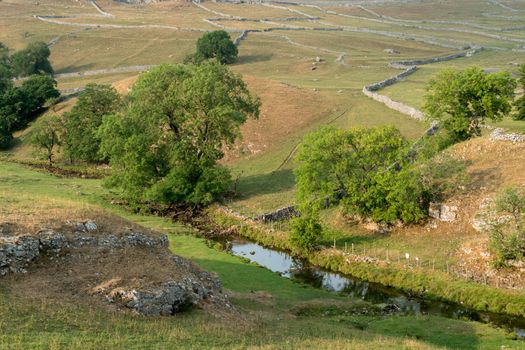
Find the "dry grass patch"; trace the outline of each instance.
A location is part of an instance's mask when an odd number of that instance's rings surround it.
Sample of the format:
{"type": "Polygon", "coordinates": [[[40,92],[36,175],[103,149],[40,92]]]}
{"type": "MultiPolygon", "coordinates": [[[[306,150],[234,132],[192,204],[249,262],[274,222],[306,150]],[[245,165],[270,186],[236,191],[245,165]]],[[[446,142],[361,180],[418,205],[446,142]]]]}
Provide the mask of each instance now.
{"type": "Polygon", "coordinates": [[[317,122],[332,111],[332,97],[325,93],[308,89],[303,89],[268,79],[243,76],[249,87],[250,91],[261,98],[262,104],[260,118],[256,120],[250,120],[241,127],[242,141],[237,145],[236,150],[229,152],[223,161],[229,162],[243,156],[250,157],[262,153],[268,149],[280,144],[294,134],[317,122]]]}

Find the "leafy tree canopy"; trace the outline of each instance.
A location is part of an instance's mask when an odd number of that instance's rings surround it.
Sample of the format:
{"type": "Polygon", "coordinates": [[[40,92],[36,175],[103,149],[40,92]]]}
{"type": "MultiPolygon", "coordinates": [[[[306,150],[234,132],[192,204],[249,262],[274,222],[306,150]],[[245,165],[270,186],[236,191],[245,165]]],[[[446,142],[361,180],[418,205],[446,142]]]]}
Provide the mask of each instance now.
{"type": "Polygon", "coordinates": [[[215,62],[207,62],[199,66],[165,65],[157,67],[142,75],[130,93],[128,106],[125,112],[105,119],[100,130],[102,154],[109,158],[114,171],[110,184],[121,188],[127,197],[138,201],[151,200],[158,202],[197,205],[205,205],[213,201],[229,187],[230,177],[228,170],[216,163],[223,157],[223,147],[231,146],[240,135],[240,127],[249,117],[258,118],[260,101],[251,95],[242,79],[227,68],[215,62]]]}
{"type": "Polygon", "coordinates": [[[42,42],[32,42],[25,49],[15,52],[11,57],[13,69],[17,76],[22,77],[38,74],[53,74],[53,70],[49,61],[50,51],[46,43],[42,42]]]}
{"type": "Polygon", "coordinates": [[[383,127],[368,129],[339,130],[331,127],[326,127],[305,137],[296,157],[300,163],[295,171],[299,201],[303,206],[320,205],[328,199],[339,198],[342,209],[347,213],[358,216],[360,218],[389,223],[399,220],[406,222],[416,222],[427,216],[429,202],[444,188],[444,182],[438,185],[437,177],[453,178],[454,171],[450,168],[445,172],[437,170],[444,168],[434,159],[432,167],[422,162],[413,163],[407,140],[394,127],[383,127]]]}
{"type": "Polygon", "coordinates": [[[227,32],[223,30],[219,30],[204,34],[203,36],[198,39],[195,57],[197,61],[212,59],[216,59],[223,64],[230,64],[235,62],[239,51],[227,32]]]}
{"type": "Polygon", "coordinates": [[[460,72],[454,69],[446,69],[440,72],[429,84],[424,108],[430,117],[439,119],[443,121],[442,125],[447,129],[455,141],[461,141],[481,134],[481,127],[487,119],[499,121],[511,111],[511,103],[516,83],[508,72],[486,73],[480,68],[474,66],[460,72]]]}
{"type": "Polygon", "coordinates": [[[71,159],[81,160],[91,162],[97,162],[105,160],[99,153],[100,144],[100,140],[97,134],[99,128],[105,116],[116,113],[122,108],[122,101],[120,96],[114,88],[109,85],[88,84],[83,92],[80,94],[76,103],[72,110],[64,115],[65,119],[64,152],[71,159]]]}
{"type": "Polygon", "coordinates": [[[2,148],[7,148],[12,138],[11,134],[12,132],[23,128],[39,114],[43,109],[47,101],[61,95],[56,88],[56,81],[52,78],[48,76],[34,75],[23,81],[22,85],[18,87],[14,86],[11,81],[7,82],[4,91],[0,95],[0,132],[2,135],[2,148]]]}

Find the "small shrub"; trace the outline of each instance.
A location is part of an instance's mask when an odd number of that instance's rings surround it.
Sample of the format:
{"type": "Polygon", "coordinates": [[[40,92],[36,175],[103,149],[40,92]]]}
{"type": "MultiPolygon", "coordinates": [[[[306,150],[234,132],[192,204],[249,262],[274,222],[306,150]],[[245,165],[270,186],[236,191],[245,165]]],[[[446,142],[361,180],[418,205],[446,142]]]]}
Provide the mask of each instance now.
{"type": "Polygon", "coordinates": [[[490,245],[495,254],[494,265],[500,267],[507,266],[508,262],[514,260],[521,260],[525,255],[525,191],[519,189],[515,187],[510,187],[502,190],[497,196],[493,204],[489,209],[485,216],[486,224],[486,231],[488,231],[490,238],[490,245]]]}
{"type": "Polygon", "coordinates": [[[304,211],[301,217],[294,218],[292,221],[292,230],[290,236],[291,243],[295,246],[307,250],[312,250],[317,243],[322,234],[322,227],[317,212],[311,211],[304,211]]]}
{"type": "Polygon", "coordinates": [[[43,156],[48,162],[49,167],[52,167],[56,149],[61,143],[60,135],[62,130],[62,126],[63,122],[60,116],[51,116],[46,119],[40,120],[36,123],[33,131],[31,135],[31,143],[38,154],[43,156]]]}

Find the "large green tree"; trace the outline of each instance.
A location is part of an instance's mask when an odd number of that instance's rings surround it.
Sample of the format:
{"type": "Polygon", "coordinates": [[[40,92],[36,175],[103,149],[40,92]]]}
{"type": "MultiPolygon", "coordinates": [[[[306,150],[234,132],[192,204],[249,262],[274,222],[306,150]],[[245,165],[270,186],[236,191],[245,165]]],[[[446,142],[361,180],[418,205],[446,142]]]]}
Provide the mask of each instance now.
{"type": "MultiPolygon", "coordinates": [[[[297,154],[299,165],[295,171],[299,202],[304,206],[319,206],[324,204],[327,199],[339,199],[340,205],[345,212],[363,219],[389,223],[399,220],[409,223],[419,221],[427,216],[429,203],[443,187],[436,179],[436,169],[442,169],[440,162],[434,160],[432,167],[428,167],[425,163],[414,158],[409,144],[396,128],[385,127],[366,129],[341,130],[331,127],[325,127],[320,130],[306,136],[297,154]]],[[[452,167],[449,172],[439,174],[453,179],[452,167]]]]}
{"type": "Polygon", "coordinates": [[[236,61],[238,53],[238,49],[231,39],[229,34],[223,30],[219,30],[206,33],[198,39],[196,49],[195,58],[198,62],[203,60],[212,59],[216,59],[223,64],[230,64],[236,61]]]}
{"type": "Polygon", "coordinates": [[[80,160],[90,162],[99,162],[104,160],[99,151],[101,141],[97,133],[103,121],[104,117],[118,112],[122,106],[122,101],[120,96],[114,88],[109,85],[92,84],[88,84],[83,92],[81,92],[76,103],[70,112],[64,114],[65,123],[64,148],[65,155],[72,160],[80,160]]]}
{"type": "Polygon", "coordinates": [[[242,79],[226,67],[214,62],[207,62],[199,66],[169,65],[159,66],[142,75],[131,91],[127,108],[124,113],[106,118],[100,130],[102,154],[110,159],[114,173],[109,183],[122,189],[127,197],[137,201],[151,200],[168,204],[204,205],[213,201],[229,187],[230,177],[228,170],[217,163],[223,156],[224,147],[231,146],[240,135],[240,127],[249,118],[258,118],[260,101],[251,95],[242,79]]]}
{"type": "Polygon", "coordinates": [[[35,74],[53,74],[53,69],[49,61],[50,51],[46,43],[42,42],[32,42],[25,49],[15,52],[11,57],[12,65],[17,76],[22,77],[29,76],[35,74]]]}
{"type": "Polygon", "coordinates": [[[441,120],[444,127],[455,141],[461,141],[481,134],[481,128],[487,120],[499,121],[511,111],[511,103],[516,85],[515,81],[508,72],[486,73],[480,68],[474,66],[462,71],[451,69],[446,69],[440,72],[437,77],[429,82],[425,105],[424,107],[430,118],[441,120]]]}

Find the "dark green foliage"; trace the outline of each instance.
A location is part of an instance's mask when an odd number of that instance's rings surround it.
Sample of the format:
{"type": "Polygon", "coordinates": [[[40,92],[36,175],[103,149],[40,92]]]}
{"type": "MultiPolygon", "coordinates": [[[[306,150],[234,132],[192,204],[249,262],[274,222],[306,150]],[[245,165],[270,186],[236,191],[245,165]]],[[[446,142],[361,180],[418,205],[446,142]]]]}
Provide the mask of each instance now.
{"type": "Polygon", "coordinates": [[[53,162],[54,153],[56,149],[61,143],[60,137],[63,127],[63,119],[59,116],[51,116],[37,121],[32,131],[30,141],[36,151],[42,154],[47,160],[50,167],[52,166],[53,162]]]}
{"type": "Polygon", "coordinates": [[[10,59],[9,55],[9,51],[7,47],[2,43],[0,41],[0,95],[4,89],[3,84],[4,80],[12,78],[13,74],[13,70],[10,59]]]}
{"type": "Polygon", "coordinates": [[[120,188],[129,199],[138,201],[151,200],[157,202],[196,205],[205,205],[216,199],[228,188],[230,180],[229,171],[217,163],[223,156],[223,147],[232,145],[240,134],[240,126],[250,117],[258,117],[260,101],[251,96],[243,81],[224,66],[213,62],[208,62],[198,66],[170,65],[159,66],[142,75],[130,94],[128,107],[122,114],[105,118],[100,130],[102,154],[109,158],[115,172],[108,184],[120,188]]]}
{"type": "Polygon", "coordinates": [[[223,64],[230,64],[235,62],[238,54],[238,50],[236,46],[232,41],[228,33],[222,30],[205,33],[201,38],[198,39],[196,51],[194,59],[197,63],[203,60],[216,59],[223,64]]]}
{"type": "Polygon", "coordinates": [[[56,81],[52,78],[48,76],[34,75],[23,81],[21,86],[15,87],[10,80],[5,81],[4,89],[0,96],[0,131],[2,142],[0,142],[0,148],[7,148],[12,138],[12,132],[26,127],[38,114],[42,112],[47,101],[61,95],[56,88],[56,81]]]}
{"type": "Polygon", "coordinates": [[[109,85],[88,84],[85,89],[79,96],[75,105],[71,111],[64,114],[65,120],[64,151],[66,156],[73,160],[80,160],[90,162],[98,162],[106,160],[99,152],[101,140],[97,134],[99,128],[103,121],[104,117],[118,112],[122,106],[121,98],[115,89],[109,85]]]}
{"type": "Polygon", "coordinates": [[[31,76],[18,87],[13,86],[12,78],[16,75],[23,76],[28,76],[32,74],[47,73],[53,72],[48,60],[49,54],[49,50],[45,44],[41,43],[30,44],[26,49],[18,52],[10,57],[9,51],[5,45],[0,42],[0,149],[5,149],[10,146],[12,139],[12,132],[25,127],[31,121],[41,112],[47,100],[61,96],[56,88],[56,83],[51,77],[43,76],[31,76]],[[21,69],[24,73],[19,73],[16,69],[21,69]]]}
{"type": "Polygon", "coordinates": [[[497,196],[493,208],[493,212],[488,215],[487,219],[487,229],[490,235],[490,240],[491,246],[495,253],[496,257],[494,262],[496,266],[505,266],[509,260],[521,260],[525,255],[525,191],[514,187],[510,187],[502,190],[497,196]]]}
{"type": "Polygon", "coordinates": [[[450,161],[434,159],[430,162],[425,160],[425,156],[429,156],[432,150],[441,148],[441,143],[420,146],[425,151],[417,160],[414,151],[397,129],[390,127],[384,127],[369,129],[357,129],[346,131],[325,127],[319,131],[311,134],[306,137],[298,152],[297,159],[300,163],[295,172],[300,203],[317,203],[335,195],[339,196],[342,209],[347,213],[363,219],[372,219],[373,221],[391,223],[398,220],[408,223],[417,222],[428,215],[429,202],[437,197],[445,188],[448,180],[452,180],[460,168],[452,165],[450,161]]]}
{"type": "Polygon", "coordinates": [[[56,81],[52,78],[48,76],[34,75],[23,81],[21,87],[12,87],[6,90],[4,96],[5,99],[0,114],[7,116],[10,121],[10,131],[22,129],[38,115],[43,109],[46,102],[50,99],[56,98],[60,96],[60,92],[56,88],[56,81]]]}
{"type": "Polygon", "coordinates": [[[322,235],[322,228],[317,210],[310,208],[303,208],[301,211],[301,216],[293,219],[291,225],[290,241],[295,246],[307,250],[312,250],[319,241],[322,235]]]}
{"type": "Polygon", "coordinates": [[[57,98],[60,96],[60,92],[56,89],[57,83],[52,77],[41,75],[32,75],[23,81],[22,85],[18,88],[19,92],[23,97],[24,106],[21,120],[18,128],[22,128],[38,114],[42,111],[46,102],[49,100],[57,98]]]}
{"type": "Polygon", "coordinates": [[[38,74],[53,74],[53,70],[49,61],[50,51],[46,43],[42,42],[32,42],[25,49],[15,52],[11,57],[12,65],[16,76],[23,77],[38,74]]]}
{"type": "Polygon", "coordinates": [[[515,81],[508,72],[501,72],[488,74],[478,67],[470,67],[463,71],[458,71],[454,69],[445,69],[434,79],[429,84],[426,99],[425,109],[431,118],[439,119],[455,141],[461,141],[481,134],[481,127],[487,119],[499,121],[511,111],[511,102],[516,85],[515,81]]]}
{"type": "Polygon", "coordinates": [[[524,64],[520,66],[519,72],[520,76],[518,80],[519,83],[524,93],[521,97],[516,100],[514,104],[516,110],[512,117],[513,117],[514,120],[525,120],[525,64],[524,64]]]}
{"type": "Polygon", "coordinates": [[[8,149],[11,144],[13,138],[12,134],[9,130],[7,120],[0,115],[0,150],[3,149],[8,149]]]}

